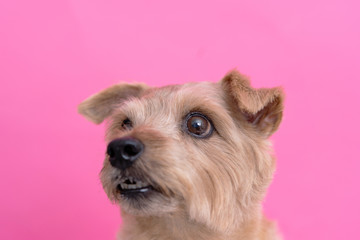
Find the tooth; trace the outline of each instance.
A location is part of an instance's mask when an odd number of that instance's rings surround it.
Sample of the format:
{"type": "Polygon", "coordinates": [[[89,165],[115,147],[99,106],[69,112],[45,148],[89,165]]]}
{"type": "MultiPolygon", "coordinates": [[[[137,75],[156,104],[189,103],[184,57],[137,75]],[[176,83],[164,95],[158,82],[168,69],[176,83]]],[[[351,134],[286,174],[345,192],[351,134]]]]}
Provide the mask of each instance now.
{"type": "Polygon", "coordinates": [[[136,188],[141,188],[142,186],[141,182],[139,182],[136,184],[136,188]]]}
{"type": "Polygon", "coordinates": [[[123,190],[125,187],[123,183],[120,184],[120,185],[123,190]]]}

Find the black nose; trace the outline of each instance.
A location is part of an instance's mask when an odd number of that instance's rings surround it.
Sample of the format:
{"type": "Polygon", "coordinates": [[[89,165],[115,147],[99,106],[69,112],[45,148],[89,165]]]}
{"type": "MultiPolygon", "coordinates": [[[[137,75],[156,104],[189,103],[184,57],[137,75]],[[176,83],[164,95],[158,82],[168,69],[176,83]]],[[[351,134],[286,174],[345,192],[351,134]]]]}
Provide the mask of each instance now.
{"type": "Polygon", "coordinates": [[[112,141],[108,144],[107,151],[108,156],[109,154],[109,160],[112,166],[123,170],[131,166],[138,157],[140,156],[144,149],[144,145],[138,140],[134,138],[126,137],[127,138],[122,138],[116,139],[112,141]]]}

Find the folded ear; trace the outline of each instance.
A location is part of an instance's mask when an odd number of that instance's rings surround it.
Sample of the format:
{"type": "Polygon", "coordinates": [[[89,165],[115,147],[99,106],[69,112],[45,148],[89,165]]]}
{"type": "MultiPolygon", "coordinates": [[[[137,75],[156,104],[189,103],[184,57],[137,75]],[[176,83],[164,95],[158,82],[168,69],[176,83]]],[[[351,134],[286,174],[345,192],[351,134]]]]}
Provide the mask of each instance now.
{"type": "Polygon", "coordinates": [[[268,137],[276,131],[282,119],[284,94],[282,88],[275,88],[265,89],[267,88],[256,89],[252,88],[248,79],[235,70],[233,70],[226,75],[221,81],[221,85],[226,94],[230,97],[231,101],[236,104],[236,106],[240,111],[248,122],[259,132],[266,137],[268,137]]]}
{"type": "Polygon", "coordinates": [[[113,110],[119,105],[123,102],[132,97],[138,97],[149,87],[144,84],[117,84],[106,89],[90,97],[79,104],[78,108],[78,112],[94,123],[99,124],[112,114],[113,110]]]}

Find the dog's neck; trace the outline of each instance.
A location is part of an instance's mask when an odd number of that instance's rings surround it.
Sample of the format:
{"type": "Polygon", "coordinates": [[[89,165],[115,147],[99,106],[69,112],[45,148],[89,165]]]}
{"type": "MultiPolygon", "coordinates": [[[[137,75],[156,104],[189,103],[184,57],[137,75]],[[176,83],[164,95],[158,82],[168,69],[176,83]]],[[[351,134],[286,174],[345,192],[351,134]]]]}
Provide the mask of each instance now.
{"type": "Polygon", "coordinates": [[[227,234],[215,231],[202,224],[191,221],[183,214],[180,213],[169,216],[158,217],[150,216],[152,217],[135,216],[122,212],[123,225],[119,236],[119,240],[150,240],[154,239],[159,240],[203,240],[240,240],[244,239],[249,240],[260,240],[264,239],[269,240],[275,239],[270,236],[274,236],[274,234],[269,232],[269,229],[275,231],[275,227],[271,226],[269,222],[260,214],[256,217],[243,223],[236,229],[232,232],[227,234]]]}

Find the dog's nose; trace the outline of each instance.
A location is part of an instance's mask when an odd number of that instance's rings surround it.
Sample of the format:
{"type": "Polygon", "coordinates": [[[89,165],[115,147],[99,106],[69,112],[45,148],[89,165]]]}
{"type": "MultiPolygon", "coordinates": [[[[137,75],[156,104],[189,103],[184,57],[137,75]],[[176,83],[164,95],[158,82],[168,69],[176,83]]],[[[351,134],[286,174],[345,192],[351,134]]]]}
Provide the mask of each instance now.
{"type": "Polygon", "coordinates": [[[142,153],[144,149],[144,145],[138,140],[134,138],[128,137],[124,138],[115,139],[109,143],[107,149],[107,153],[109,156],[109,160],[112,166],[120,169],[123,170],[131,166],[134,162],[142,153]]]}

